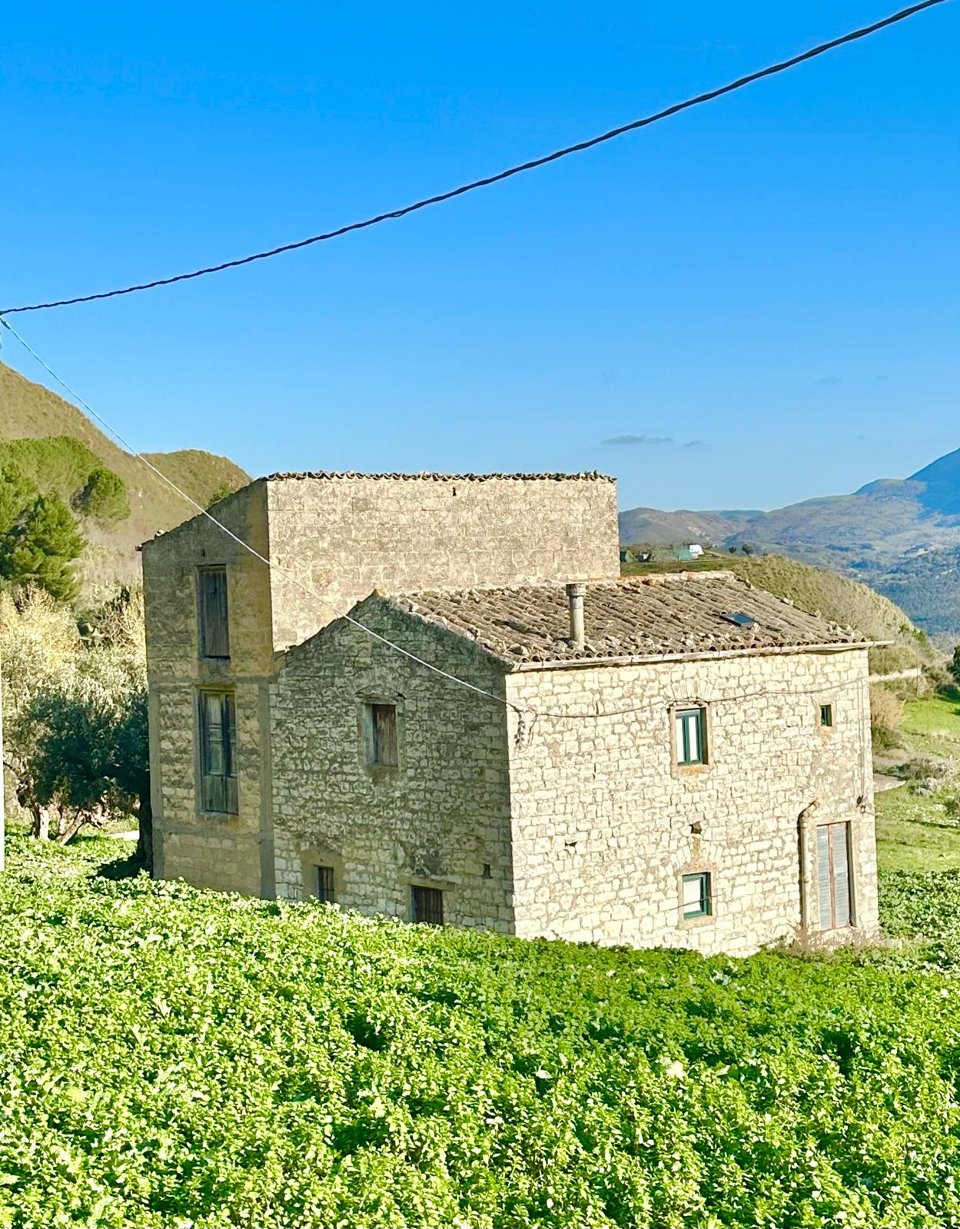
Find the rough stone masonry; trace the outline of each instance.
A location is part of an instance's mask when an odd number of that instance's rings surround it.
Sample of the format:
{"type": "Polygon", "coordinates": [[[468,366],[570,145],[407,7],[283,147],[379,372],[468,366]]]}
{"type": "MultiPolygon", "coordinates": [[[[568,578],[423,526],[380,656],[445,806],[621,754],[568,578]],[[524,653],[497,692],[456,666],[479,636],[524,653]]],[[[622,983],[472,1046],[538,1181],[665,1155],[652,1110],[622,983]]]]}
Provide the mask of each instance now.
{"type": "Polygon", "coordinates": [[[312,598],[198,518],[147,545],[144,551],[157,873],[212,887],[294,899],[319,893],[345,907],[415,919],[425,891],[445,922],[599,943],[658,944],[740,953],[805,932],[834,943],[876,929],[876,896],[866,642],[726,575],[691,575],[619,584],[614,485],[600,476],[374,477],[324,475],[260,480],[216,508],[223,523],[318,595],[312,598]],[[231,768],[236,778],[236,814],[203,810],[204,697],[230,695],[235,706],[231,768]],[[201,573],[225,572],[230,657],[205,660],[199,630],[201,573]],[[393,747],[381,763],[370,753],[373,715],[387,713],[393,747]],[[585,582],[583,643],[570,636],[570,581],[585,582]],[[365,627],[438,669],[432,670],[363,631],[365,627]]]}

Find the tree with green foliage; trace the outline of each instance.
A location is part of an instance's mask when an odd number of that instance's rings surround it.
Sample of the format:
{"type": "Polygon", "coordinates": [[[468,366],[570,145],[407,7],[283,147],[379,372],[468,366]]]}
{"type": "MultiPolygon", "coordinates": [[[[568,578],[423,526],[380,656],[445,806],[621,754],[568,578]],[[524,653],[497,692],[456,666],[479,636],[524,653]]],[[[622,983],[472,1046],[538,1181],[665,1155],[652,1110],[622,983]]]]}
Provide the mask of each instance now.
{"type": "Polygon", "coordinates": [[[75,505],[80,513],[105,527],[115,524],[130,515],[126,484],[117,474],[102,465],[91,471],[85,485],[76,498],[75,505]]]}
{"type": "Polygon", "coordinates": [[[147,843],[150,816],[146,684],[142,660],[125,649],[81,650],[68,669],[46,681],[19,716],[13,732],[23,751],[23,798],[36,816],[55,816],[57,831],[49,835],[65,844],[85,825],[101,827],[118,816],[137,813],[144,820],[143,845],[147,843]]]}
{"type": "Polygon", "coordinates": [[[0,580],[16,585],[37,584],[60,601],[69,602],[75,599],[79,589],[72,565],[84,548],[85,542],[68,507],[56,495],[42,495],[17,466],[9,464],[0,469],[0,580]]]}
{"type": "Polygon", "coordinates": [[[957,684],[960,685],[960,645],[957,645],[954,650],[949,669],[950,673],[957,684]]]}

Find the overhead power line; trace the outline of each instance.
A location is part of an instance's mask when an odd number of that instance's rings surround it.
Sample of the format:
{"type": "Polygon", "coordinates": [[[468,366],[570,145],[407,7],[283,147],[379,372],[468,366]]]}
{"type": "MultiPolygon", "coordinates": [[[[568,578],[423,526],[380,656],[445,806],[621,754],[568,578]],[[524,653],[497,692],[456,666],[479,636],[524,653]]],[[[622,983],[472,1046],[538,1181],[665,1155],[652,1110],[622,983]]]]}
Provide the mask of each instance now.
{"type": "Polygon", "coordinates": [[[923,0],[880,20],[813,47],[797,55],[741,77],[720,87],[704,92],[652,114],[611,129],[601,134],[441,193],[421,199],[411,204],[296,241],[231,260],[171,276],[96,293],[1,309],[0,316],[45,310],[118,297],[191,280],[281,255],[404,217],[433,205],[442,203],[587,150],[743,88],[759,80],[776,75],[842,46],[867,37],[948,0],[923,0]]]}
{"type": "MultiPolygon", "coordinates": [[[[449,681],[516,713],[519,723],[516,737],[522,741],[531,721],[538,719],[599,720],[626,716],[669,707],[678,697],[659,697],[640,704],[603,711],[583,712],[541,709],[517,703],[447,671],[389,639],[347,613],[341,616],[344,621],[408,660],[449,681]]],[[[324,597],[311,586],[258,551],[224,524],[165,474],[83,399],[32,347],[10,322],[0,318],[0,325],[10,333],[24,349],[78,405],[133,456],[197,512],[270,571],[282,576],[310,598],[322,603],[324,597]]],[[[792,697],[821,694],[822,688],[775,690],[764,689],[753,692],[738,693],[737,700],[777,696],[792,697]]],[[[834,690],[861,689],[866,680],[856,679],[839,684],[834,690]]],[[[672,660],[672,654],[656,655],[653,660],[672,660]]],[[[849,648],[867,648],[865,644],[850,644],[849,648]]]]}

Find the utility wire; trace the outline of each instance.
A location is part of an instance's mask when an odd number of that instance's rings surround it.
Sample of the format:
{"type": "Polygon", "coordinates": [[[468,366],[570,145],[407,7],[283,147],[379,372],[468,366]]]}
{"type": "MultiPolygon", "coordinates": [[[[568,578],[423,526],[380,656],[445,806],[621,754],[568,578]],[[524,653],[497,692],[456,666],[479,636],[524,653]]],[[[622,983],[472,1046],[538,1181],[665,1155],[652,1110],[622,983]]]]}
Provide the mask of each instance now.
{"type": "MultiPolygon", "coordinates": [[[[51,368],[8,321],[0,317],[0,325],[12,334],[21,345],[34,359],[77,403],[134,457],[143,464],[192,507],[252,556],[261,562],[270,570],[279,573],[314,600],[322,601],[322,595],[290,572],[277,566],[274,562],[261,554],[221,522],[168,477],[144,455],[138,451],[82,398],[74,389],[51,368]]],[[[412,653],[354,619],[348,613],[342,616],[346,621],[405,657],[463,687],[494,700],[520,713],[522,709],[508,700],[449,673],[412,653]]]]}
{"type": "MultiPolygon", "coordinates": [[[[168,477],[86,402],[70,385],[51,368],[8,321],[0,319],[0,325],[8,331],[30,355],[79,405],[133,456],[186,502],[250,555],[293,584],[313,600],[322,601],[322,594],[259,552],[226,526],[168,477]]],[[[660,697],[641,704],[604,711],[578,712],[539,709],[516,703],[448,672],[402,647],[348,614],[343,614],[344,621],[411,661],[452,682],[514,711],[519,719],[518,740],[523,740],[529,718],[597,720],[669,708],[679,697],[660,697]]],[[[738,702],[752,698],[793,697],[804,695],[821,695],[851,688],[862,688],[867,680],[856,679],[825,689],[821,687],[780,690],[763,689],[753,692],[739,692],[733,699],[738,702]]],[[[645,662],[673,660],[674,654],[645,656],[645,662]]],[[[852,642],[850,648],[868,648],[868,642],[852,642]]],[[[725,703],[726,699],[705,699],[701,702],[712,704],[725,703]]],[[[570,664],[574,667],[578,664],[574,658],[570,664]]]]}
{"type": "Polygon", "coordinates": [[[187,281],[267,259],[375,226],[387,221],[399,219],[430,206],[442,203],[597,146],[738,90],[759,80],[776,75],[842,46],[864,38],[942,3],[947,0],[922,0],[885,18],[813,47],[797,55],[741,77],[731,82],[595,136],[442,193],[421,199],[409,205],[294,242],[181,274],[102,292],[14,307],[0,309],[0,316],[44,310],[117,297],[187,281]]]}

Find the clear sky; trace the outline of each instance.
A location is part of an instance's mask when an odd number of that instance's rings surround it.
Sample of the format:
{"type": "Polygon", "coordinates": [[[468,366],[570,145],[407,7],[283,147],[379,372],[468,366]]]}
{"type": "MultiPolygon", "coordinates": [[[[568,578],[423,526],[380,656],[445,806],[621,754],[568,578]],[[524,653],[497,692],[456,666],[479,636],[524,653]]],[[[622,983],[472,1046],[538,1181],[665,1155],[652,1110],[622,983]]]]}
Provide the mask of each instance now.
{"type": "MultiPolygon", "coordinates": [[[[228,454],[255,474],[284,469],[508,471],[602,469],[619,477],[622,506],[769,507],[907,473],[960,444],[960,73],[960,0],[848,48],[604,147],[395,223],[232,273],[124,299],[13,318],[31,344],[140,449],[200,447],[228,454]]],[[[414,2],[85,4],[7,5],[0,48],[2,306],[94,291],[244,254],[392,208],[647,113],[893,11],[897,0],[645,3],[414,2]]],[[[43,376],[8,338],[1,358],[32,378],[43,376]]]]}

